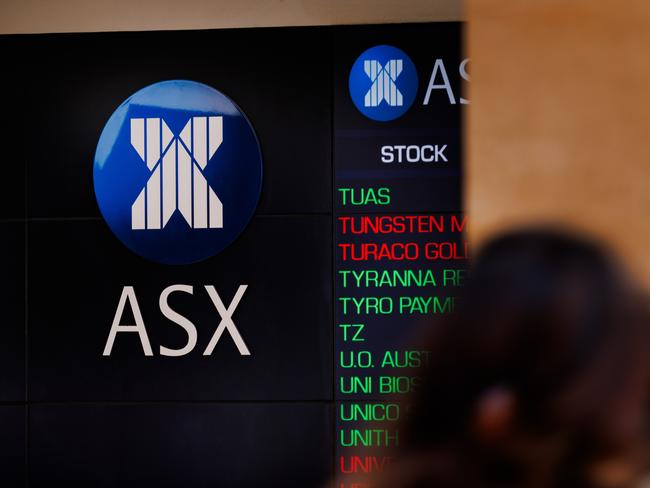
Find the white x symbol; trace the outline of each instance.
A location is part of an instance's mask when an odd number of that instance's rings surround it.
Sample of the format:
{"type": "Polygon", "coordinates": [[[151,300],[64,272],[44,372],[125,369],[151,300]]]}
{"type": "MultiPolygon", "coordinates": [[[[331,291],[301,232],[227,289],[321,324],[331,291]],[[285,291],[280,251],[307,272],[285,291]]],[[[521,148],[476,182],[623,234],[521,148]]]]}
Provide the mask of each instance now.
{"type": "Polygon", "coordinates": [[[223,228],[223,205],[212,188],[208,184],[203,172],[207,164],[223,141],[223,119],[220,115],[209,117],[193,117],[189,119],[179,136],[174,136],[165,121],[160,118],[134,118],[130,120],[131,144],[152,173],[146,184],[133,204],[131,226],[132,230],[159,229],[164,228],[177,209],[191,228],[223,228]]]}
{"type": "Polygon", "coordinates": [[[383,66],[376,60],[364,60],[364,71],[372,82],[372,85],[365,95],[364,102],[364,106],[369,107],[377,107],[383,100],[390,106],[403,106],[403,97],[396,85],[395,81],[401,73],[403,69],[403,59],[391,59],[383,66]]]}

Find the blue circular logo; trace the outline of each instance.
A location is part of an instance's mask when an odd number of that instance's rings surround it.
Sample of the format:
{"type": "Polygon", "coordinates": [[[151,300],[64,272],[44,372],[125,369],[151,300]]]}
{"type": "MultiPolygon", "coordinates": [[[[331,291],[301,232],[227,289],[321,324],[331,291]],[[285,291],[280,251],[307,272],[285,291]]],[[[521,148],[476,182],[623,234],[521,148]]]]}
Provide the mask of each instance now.
{"type": "Polygon", "coordinates": [[[227,97],[213,88],[193,81],[175,80],[156,83],[140,90],[124,101],[110,117],[100,136],[94,159],[94,185],[97,202],[104,218],[114,234],[133,252],[152,261],[168,264],[187,264],[207,259],[224,249],[240,235],[254,214],[261,193],[262,163],[260,147],[253,128],[241,110],[227,97]]]}
{"type": "Polygon", "coordinates": [[[362,53],[352,66],[349,78],[349,88],[351,97],[358,110],[368,118],[378,121],[390,121],[398,118],[408,111],[416,98],[418,86],[417,71],[414,64],[407,54],[395,47],[387,45],[380,45],[371,48],[362,53]]]}

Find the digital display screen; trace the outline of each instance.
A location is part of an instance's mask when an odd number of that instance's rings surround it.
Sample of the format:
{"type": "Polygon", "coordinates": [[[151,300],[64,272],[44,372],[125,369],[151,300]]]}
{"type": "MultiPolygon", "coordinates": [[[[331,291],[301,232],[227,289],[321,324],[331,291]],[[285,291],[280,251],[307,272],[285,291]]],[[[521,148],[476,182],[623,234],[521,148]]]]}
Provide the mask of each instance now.
{"type": "Polygon", "coordinates": [[[330,486],[349,488],[365,486],[390,463],[408,407],[407,400],[420,384],[412,369],[426,364],[429,354],[420,341],[437,316],[453,312],[469,254],[463,234],[468,225],[461,209],[462,115],[470,67],[462,54],[461,23],[421,24],[122,33],[0,36],[4,67],[0,83],[5,102],[0,122],[5,186],[0,195],[0,229],[3,265],[0,342],[0,465],[9,485],[130,486],[330,486]]]}

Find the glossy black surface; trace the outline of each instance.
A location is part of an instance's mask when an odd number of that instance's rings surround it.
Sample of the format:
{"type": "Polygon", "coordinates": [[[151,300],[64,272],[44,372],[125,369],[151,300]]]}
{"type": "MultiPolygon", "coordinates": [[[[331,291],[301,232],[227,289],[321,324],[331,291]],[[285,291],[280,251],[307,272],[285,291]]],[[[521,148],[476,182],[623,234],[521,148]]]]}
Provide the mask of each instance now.
{"type": "Polygon", "coordinates": [[[14,406],[0,405],[0,484],[4,487],[19,487],[24,486],[26,474],[25,449],[25,406],[14,406]]]}
{"type": "Polygon", "coordinates": [[[25,224],[21,222],[5,222],[0,224],[0,266],[2,278],[0,282],[0,309],[2,313],[0,320],[0,402],[13,402],[25,400],[25,250],[25,224]]]}
{"type": "Polygon", "coordinates": [[[332,464],[330,430],[331,407],[324,404],[224,404],[218,405],[182,404],[164,405],[124,405],[38,406],[31,409],[31,486],[156,487],[318,487],[327,478],[332,464]]]}
{"type": "Polygon", "coordinates": [[[2,183],[0,194],[0,220],[23,218],[25,213],[25,172],[28,149],[27,136],[23,128],[26,121],[25,107],[27,99],[24,74],[27,61],[24,56],[26,43],[17,37],[0,37],[0,57],[1,61],[0,92],[2,96],[0,106],[0,160],[2,171],[0,179],[2,183]]]}

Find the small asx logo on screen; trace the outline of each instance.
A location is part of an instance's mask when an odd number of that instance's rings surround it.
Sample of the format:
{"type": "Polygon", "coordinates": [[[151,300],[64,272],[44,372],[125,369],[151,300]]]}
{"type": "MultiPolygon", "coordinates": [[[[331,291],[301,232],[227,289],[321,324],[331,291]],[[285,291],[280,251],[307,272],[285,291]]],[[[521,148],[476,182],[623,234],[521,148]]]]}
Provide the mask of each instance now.
{"type": "Polygon", "coordinates": [[[261,193],[262,167],[261,151],[255,132],[243,112],[227,97],[212,87],[192,81],[172,80],[153,84],[138,91],[121,104],[108,120],[99,139],[94,160],[94,185],[96,198],[102,215],[116,237],[133,252],[152,261],[165,264],[187,264],[204,260],[223,250],[239,236],[252,218],[261,193]]]}
{"type": "Polygon", "coordinates": [[[389,121],[398,118],[408,111],[416,98],[418,86],[418,80],[417,71],[414,64],[407,54],[395,47],[387,45],[380,45],[371,48],[362,53],[352,66],[349,78],[349,88],[351,97],[358,110],[368,118],[379,121],[389,121]]]}
{"type": "MultiPolygon", "coordinates": [[[[397,47],[386,45],[379,45],[370,48],[363,52],[352,65],[348,81],[350,97],[358,110],[368,118],[376,121],[385,122],[396,120],[408,112],[417,98],[419,81],[416,65],[406,53],[397,47]]],[[[422,102],[423,107],[434,103],[465,104],[470,102],[455,93],[442,58],[436,58],[431,73],[422,102]],[[434,90],[439,90],[443,97],[434,101],[434,90]]],[[[458,72],[462,81],[469,81],[468,67],[469,59],[463,59],[458,66],[458,72]]]]}

